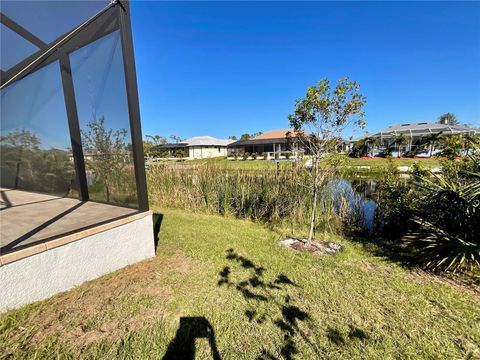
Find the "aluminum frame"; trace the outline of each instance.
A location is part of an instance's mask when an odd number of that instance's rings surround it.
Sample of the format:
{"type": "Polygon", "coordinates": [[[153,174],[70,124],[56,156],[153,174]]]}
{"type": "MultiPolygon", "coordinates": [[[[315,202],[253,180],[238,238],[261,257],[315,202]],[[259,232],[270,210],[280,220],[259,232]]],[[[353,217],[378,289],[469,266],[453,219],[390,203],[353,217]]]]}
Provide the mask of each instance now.
{"type": "Polygon", "coordinates": [[[70,65],[69,54],[80,48],[93,42],[119,29],[121,39],[124,73],[129,115],[129,120],[134,166],[138,206],[139,211],[149,211],[140,114],[132,34],[131,29],[129,0],[117,0],[111,2],[107,7],[75,30],[76,34],[66,41],[62,41],[70,32],[62,35],[48,44],[44,42],[11,19],[2,14],[0,18],[2,23],[23,38],[41,49],[5,71],[1,71],[0,86],[11,82],[12,84],[33,72],[55,61],[59,61],[72,150],[79,190],[79,199],[83,201],[89,201],[89,196],[77,108],[70,65]]]}

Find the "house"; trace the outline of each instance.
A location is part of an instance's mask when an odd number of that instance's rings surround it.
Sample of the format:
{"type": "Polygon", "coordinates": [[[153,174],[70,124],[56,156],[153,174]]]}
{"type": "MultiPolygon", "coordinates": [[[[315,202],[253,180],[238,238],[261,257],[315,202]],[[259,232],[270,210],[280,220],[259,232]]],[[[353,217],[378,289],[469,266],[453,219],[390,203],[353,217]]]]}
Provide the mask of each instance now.
{"type": "Polygon", "coordinates": [[[246,154],[244,153],[263,155],[267,158],[285,158],[287,154],[294,153],[301,151],[287,134],[292,134],[295,132],[290,129],[283,129],[279,130],[272,130],[261,134],[255,137],[236,141],[228,145],[229,155],[242,154],[246,154]]]}
{"type": "Polygon", "coordinates": [[[0,186],[0,281],[1,287],[0,312],[43,299],[115,270],[155,256],[152,212],[149,210],[135,67],[130,20],[130,7],[127,1],[50,2],[41,0],[33,2],[12,1],[2,2],[1,17],[2,58],[0,84],[1,93],[0,186]]]}
{"type": "Polygon", "coordinates": [[[160,157],[176,157],[187,158],[191,160],[196,159],[202,159],[218,157],[227,157],[227,148],[229,144],[233,142],[233,140],[223,139],[219,139],[209,136],[195,136],[179,143],[161,144],[154,147],[157,150],[164,156],[160,157]]]}
{"type": "Polygon", "coordinates": [[[426,137],[432,134],[439,134],[440,138],[452,134],[457,134],[480,135],[480,129],[467,127],[458,125],[453,125],[425,122],[417,123],[406,123],[394,125],[375,133],[368,133],[350,142],[351,144],[363,139],[376,139],[377,143],[373,152],[375,156],[385,149],[394,149],[393,156],[396,156],[398,151],[405,153],[411,150],[419,150],[425,147],[424,144],[426,137]],[[401,135],[405,136],[405,141],[400,144],[396,144],[396,138],[401,135]]]}

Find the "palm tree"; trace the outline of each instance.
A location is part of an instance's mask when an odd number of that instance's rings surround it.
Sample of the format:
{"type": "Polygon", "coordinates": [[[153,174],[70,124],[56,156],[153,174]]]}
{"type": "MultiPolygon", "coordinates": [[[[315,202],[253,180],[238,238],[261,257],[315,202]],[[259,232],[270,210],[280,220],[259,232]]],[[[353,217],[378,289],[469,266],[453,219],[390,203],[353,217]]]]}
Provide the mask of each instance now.
{"type": "Polygon", "coordinates": [[[448,158],[453,160],[455,157],[459,156],[464,146],[464,139],[462,134],[453,134],[446,136],[444,139],[444,148],[442,152],[442,155],[446,156],[448,158]]]}
{"type": "Polygon", "coordinates": [[[431,157],[433,153],[434,147],[439,144],[440,137],[442,133],[443,132],[438,132],[440,133],[432,133],[426,136],[422,139],[423,143],[428,145],[429,149],[429,156],[431,157]]]}
{"type": "Polygon", "coordinates": [[[397,152],[397,157],[400,158],[401,153],[400,149],[401,145],[405,144],[406,142],[406,136],[403,134],[397,134],[399,135],[395,135],[393,139],[393,143],[397,146],[398,154],[397,152]]]}
{"type": "Polygon", "coordinates": [[[464,147],[466,150],[466,154],[467,156],[470,154],[470,150],[475,148],[479,146],[480,144],[480,136],[478,135],[463,134],[464,142],[464,147]]]}
{"type": "Polygon", "coordinates": [[[374,157],[373,152],[381,143],[381,139],[378,137],[368,137],[364,139],[370,152],[371,157],[374,157]]]}
{"type": "Polygon", "coordinates": [[[444,114],[439,117],[438,123],[448,125],[458,125],[458,121],[456,117],[453,113],[449,113],[449,112],[444,114]]]}

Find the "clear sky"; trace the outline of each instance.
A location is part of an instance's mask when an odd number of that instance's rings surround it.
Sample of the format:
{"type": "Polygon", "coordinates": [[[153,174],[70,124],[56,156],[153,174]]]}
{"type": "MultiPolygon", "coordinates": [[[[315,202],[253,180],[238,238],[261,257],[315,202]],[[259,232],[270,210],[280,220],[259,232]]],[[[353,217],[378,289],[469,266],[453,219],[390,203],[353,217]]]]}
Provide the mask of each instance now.
{"type": "Polygon", "coordinates": [[[335,80],[346,75],[361,84],[363,93],[368,99],[366,109],[367,131],[375,131],[397,123],[435,121],[442,113],[453,112],[462,123],[480,126],[480,2],[400,2],[376,3],[352,2],[171,2],[137,1],[131,2],[133,30],[143,129],[144,134],[177,135],[183,138],[198,135],[209,135],[222,138],[229,136],[288,127],[287,115],[293,111],[293,100],[304,95],[306,87],[325,77],[335,80]]]}

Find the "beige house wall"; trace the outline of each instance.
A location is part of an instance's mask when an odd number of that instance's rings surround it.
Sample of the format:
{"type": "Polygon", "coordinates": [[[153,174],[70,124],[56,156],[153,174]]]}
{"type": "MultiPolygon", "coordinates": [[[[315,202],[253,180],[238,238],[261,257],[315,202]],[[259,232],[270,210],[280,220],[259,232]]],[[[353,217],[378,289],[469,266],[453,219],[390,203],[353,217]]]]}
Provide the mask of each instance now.
{"type": "Polygon", "coordinates": [[[192,146],[188,148],[189,150],[189,159],[201,159],[217,157],[226,157],[227,155],[227,147],[225,146],[192,146]]]}

